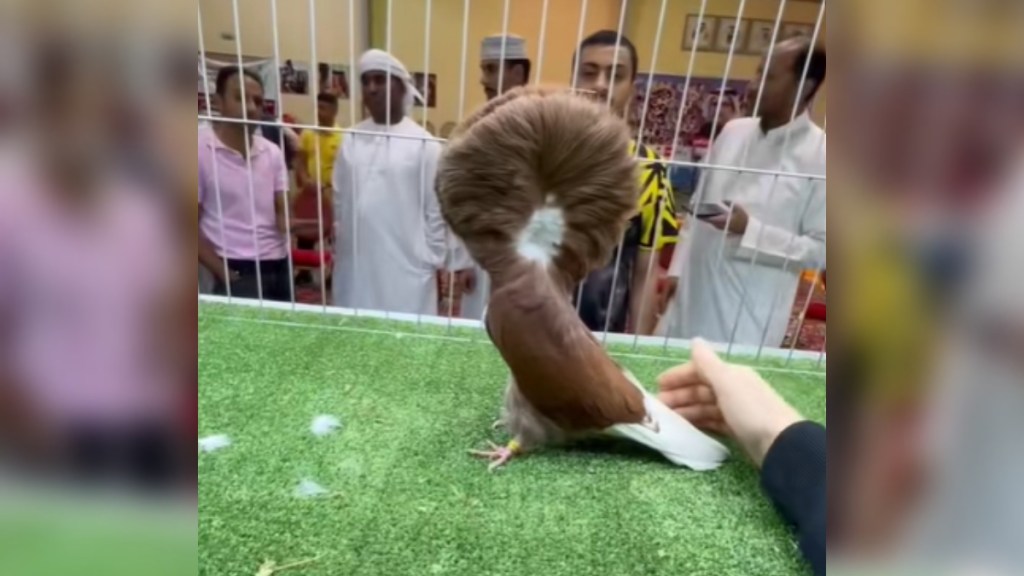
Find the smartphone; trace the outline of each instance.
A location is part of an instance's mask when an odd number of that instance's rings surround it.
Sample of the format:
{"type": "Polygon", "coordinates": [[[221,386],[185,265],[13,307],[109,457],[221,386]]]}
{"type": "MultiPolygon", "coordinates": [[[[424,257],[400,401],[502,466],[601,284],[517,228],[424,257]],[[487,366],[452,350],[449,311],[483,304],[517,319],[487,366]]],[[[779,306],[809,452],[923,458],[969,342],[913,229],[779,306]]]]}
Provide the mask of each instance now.
{"type": "Polygon", "coordinates": [[[704,203],[698,205],[695,210],[692,206],[686,206],[686,212],[701,220],[704,220],[723,215],[728,214],[729,210],[726,207],[719,204],[711,203],[704,203]]]}

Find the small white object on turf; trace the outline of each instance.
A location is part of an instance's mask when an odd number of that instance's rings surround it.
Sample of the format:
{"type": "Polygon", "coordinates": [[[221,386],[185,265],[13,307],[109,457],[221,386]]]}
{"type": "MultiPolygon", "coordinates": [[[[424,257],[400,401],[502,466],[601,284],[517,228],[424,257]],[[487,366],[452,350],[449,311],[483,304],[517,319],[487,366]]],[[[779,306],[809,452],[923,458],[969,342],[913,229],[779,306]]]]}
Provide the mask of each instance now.
{"type": "Polygon", "coordinates": [[[329,491],[315,482],[307,479],[302,481],[296,489],[295,494],[296,497],[304,499],[310,499],[328,495],[329,491]]]}
{"type": "Polygon", "coordinates": [[[311,432],[318,437],[324,437],[329,435],[341,428],[341,423],[339,419],[333,416],[325,415],[315,417],[311,426],[311,432]]]}
{"type": "Polygon", "coordinates": [[[198,441],[198,448],[200,452],[206,453],[210,453],[229,447],[232,443],[229,437],[225,435],[217,435],[204,438],[198,441]]]}

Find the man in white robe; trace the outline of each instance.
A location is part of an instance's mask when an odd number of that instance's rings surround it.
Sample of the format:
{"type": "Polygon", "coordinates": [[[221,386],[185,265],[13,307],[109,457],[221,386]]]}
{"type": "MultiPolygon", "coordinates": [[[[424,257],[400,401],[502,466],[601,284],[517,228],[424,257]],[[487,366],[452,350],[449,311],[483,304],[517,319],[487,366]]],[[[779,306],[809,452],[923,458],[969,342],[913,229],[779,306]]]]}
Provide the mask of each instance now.
{"type": "Polygon", "coordinates": [[[334,274],[333,305],[344,308],[436,316],[438,305],[437,273],[446,267],[448,233],[433,189],[442,146],[424,129],[407,116],[416,98],[421,98],[407,70],[397,59],[380,50],[370,50],[361,57],[359,65],[363,101],[371,117],[355,126],[352,133],[346,135],[337,157],[332,180],[335,193],[335,236],[337,240],[334,274]]]}
{"type": "Polygon", "coordinates": [[[824,49],[812,46],[807,38],[793,38],[775,46],[771,59],[764,62],[752,87],[760,90],[760,117],[737,119],[728,124],[714,143],[707,159],[708,164],[771,172],[820,176],[814,179],[705,168],[695,198],[695,203],[712,203],[732,208],[730,213],[707,219],[691,219],[683,236],[670,274],[679,278],[676,297],[662,321],[660,331],[678,339],[700,337],[719,342],[753,346],[780,347],[785,338],[802,271],[826,268],[826,151],[824,131],[812,122],[807,110],[825,79],[826,57],[824,49]]]}

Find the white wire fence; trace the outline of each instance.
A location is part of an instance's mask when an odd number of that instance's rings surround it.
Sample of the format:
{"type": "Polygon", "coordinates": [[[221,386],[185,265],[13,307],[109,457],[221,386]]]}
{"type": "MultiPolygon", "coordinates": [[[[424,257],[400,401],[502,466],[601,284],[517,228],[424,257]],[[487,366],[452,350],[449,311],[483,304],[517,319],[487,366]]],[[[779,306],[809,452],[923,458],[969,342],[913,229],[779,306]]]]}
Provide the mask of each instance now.
{"type": "MultiPolygon", "coordinates": [[[[223,262],[219,269],[206,271],[222,278],[213,294],[201,294],[203,301],[315,314],[327,319],[358,317],[394,321],[394,330],[462,331],[475,330],[481,340],[488,338],[481,329],[481,318],[462,315],[454,297],[438,292],[436,308],[416,312],[338,307],[339,275],[356,274],[393,263],[373,260],[373,248],[360,244],[360,229],[380,227],[358,215],[361,201],[394,191],[367,187],[366,174],[399,170],[394,154],[405,154],[418,161],[415,205],[396,205],[395,211],[413,210],[420,218],[419,224],[403,230],[406,237],[394,240],[414,251],[428,229],[436,168],[431,150],[446,143],[443,137],[397,129],[392,115],[392,83],[386,83],[387,124],[383,130],[358,124],[363,112],[358,55],[370,48],[367,21],[383,18],[384,40],[377,47],[392,52],[395,35],[414,25],[423,25],[422,62],[406,60],[405,64],[422,70],[423,103],[417,114],[421,125],[428,126],[432,113],[428,102],[443,98],[451,100],[459,122],[472,112],[467,94],[479,81],[470,43],[489,34],[502,34],[502,52],[506,53],[510,33],[539,39],[532,76],[550,79],[552,62],[558,55],[549,53],[549,38],[567,32],[550,28],[553,21],[564,22],[566,6],[547,0],[534,2],[535,23],[522,29],[512,29],[512,0],[394,0],[374,2],[347,1],[347,22],[331,22],[334,29],[347,36],[347,55],[319,53],[318,0],[308,0],[309,23],[300,29],[283,29],[282,9],[292,10],[295,2],[233,0],[231,4],[231,35],[235,43],[234,65],[244,69],[252,57],[267,57],[262,54],[245,54],[242,21],[247,11],[262,11],[270,14],[274,74],[261,88],[276,97],[273,115],[260,112],[253,118],[253,106],[238,106],[239,115],[225,115],[216,87],[209,85],[207,39],[224,32],[209,24],[204,28],[203,10],[226,0],[200,0],[198,8],[199,65],[200,93],[200,185],[206,188],[200,217],[216,220],[216,231],[205,226],[207,240],[223,262]],[[385,145],[371,163],[340,173],[335,163],[333,182],[325,182],[320,137],[310,138],[309,172],[316,185],[302,191],[278,190],[263,178],[261,149],[247,137],[241,150],[229,151],[218,145],[202,146],[204,136],[218,143],[215,128],[230,130],[244,125],[250,131],[274,130],[278,135],[272,144],[282,150],[295,145],[296,134],[340,134],[344,147],[385,145]],[[316,122],[286,121],[286,112],[318,118],[317,62],[347,60],[349,126],[321,126],[316,122]],[[299,268],[295,259],[293,201],[296,194],[315,194],[316,222],[302,222],[307,237],[315,227],[315,299],[307,286],[300,294],[295,281],[299,268]],[[300,59],[304,55],[282,54],[282,35],[309,37],[308,103],[297,106],[294,96],[285,106],[282,63],[300,59]],[[239,293],[238,282],[224,281],[239,276],[232,266],[245,261],[252,265],[245,270],[256,287],[239,293]],[[458,61],[458,78],[431,71],[440,57],[458,61]],[[473,25],[481,14],[490,12],[501,24],[498,29],[479,30],[473,25]],[[275,298],[268,298],[266,274],[277,284],[284,273],[288,296],[282,297],[278,283],[275,298]],[[324,209],[325,191],[333,189],[333,221],[324,209]],[[455,39],[438,38],[437,29],[443,29],[455,39]],[[252,243],[238,251],[242,235],[252,243]],[[451,19],[452,7],[462,18],[451,19]],[[452,45],[458,45],[459,54],[452,54],[452,45]],[[422,11],[426,18],[409,17],[422,11]],[[429,80],[436,77],[436,88],[429,80]]],[[[792,24],[788,20],[794,4],[808,4],[797,0],[777,0],[774,21],[751,19],[747,11],[761,0],[740,0],[736,13],[724,18],[716,0],[693,0],[685,30],[705,30],[707,22],[716,22],[712,43],[722,39],[724,26],[733,31],[712,55],[702,38],[694,38],[687,48],[665,49],[666,44],[678,45],[683,24],[669,19],[670,0],[638,1],[622,0],[608,19],[616,37],[614,48],[620,55],[641,9],[657,12],[657,27],[644,33],[654,39],[649,59],[638,60],[635,116],[637,161],[644,162],[640,152],[654,144],[644,141],[654,97],[654,80],[661,67],[675,67],[685,61],[687,71],[680,76],[682,98],[688,100],[698,69],[706,70],[709,61],[725,61],[710,118],[711,137],[719,134],[729,87],[734,81],[747,82],[756,95],[743,115],[760,118],[765,94],[778,89],[780,78],[793,71],[772,69],[784,61],[773,57],[792,24]],[[763,58],[748,51],[756,23],[764,33],[766,21],[772,28],[763,58]],[[741,60],[747,70],[752,59],[765,62],[756,76],[737,76],[736,69],[741,60]],[[670,53],[676,61],[666,62],[670,53]]],[[[718,338],[721,349],[730,355],[782,359],[787,367],[798,361],[823,368],[826,358],[823,342],[820,350],[799,350],[799,334],[811,321],[806,318],[824,273],[824,238],[822,229],[820,262],[793,261],[786,250],[782,260],[764,255],[758,247],[767,225],[754,235],[753,253],[740,256],[725,231],[718,233],[714,270],[688,268],[687,252],[697,245],[690,242],[693,234],[709,234],[706,224],[692,219],[682,205],[675,207],[682,229],[676,245],[677,274],[707,292],[719,289],[715,282],[733,283],[724,288],[739,292],[729,308],[717,311],[729,326],[729,338],[718,338]],[[784,347],[769,331],[782,317],[789,321],[793,316],[795,325],[784,347]],[[761,339],[739,338],[741,327],[752,324],[758,328],[761,339]],[[808,293],[795,302],[797,288],[808,275],[814,276],[808,293]],[[775,280],[766,283],[755,281],[768,269],[775,280]],[[773,303],[767,308],[750,304],[754,300],[773,303]]],[[[748,189],[758,189],[759,198],[749,209],[770,219],[770,212],[783,209],[798,215],[807,213],[812,202],[824,203],[826,175],[824,169],[825,141],[823,129],[818,143],[799,142],[802,154],[821,158],[821,170],[805,170],[791,162],[794,130],[786,130],[775,159],[752,161],[752,146],[746,146],[736,155],[718,155],[714,141],[708,158],[688,159],[672,152],[686,142],[691,103],[685,100],[668,107],[677,110],[670,147],[661,162],[667,182],[674,171],[699,171],[700,177],[688,202],[696,209],[712,196],[718,202],[731,191],[707,190],[717,173],[739,177],[748,189]]],[[[641,300],[640,311],[658,307],[660,318],[655,334],[643,334],[638,330],[612,331],[610,314],[597,332],[604,343],[631,346],[635,351],[659,346],[662,350],[687,348],[687,339],[704,334],[679,334],[675,312],[684,299],[693,297],[693,290],[677,292],[664,309],[665,301],[652,302],[653,289],[629,296],[641,300]]],[[[579,88],[581,59],[578,47],[593,30],[594,12],[607,8],[608,2],[581,0],[575,38],[571,69],[565,71],[564,85],[579,88]]],[[[821,1],[814,21],[804,20],[799,28],[812,45],[823,45],[826,2],[821,1]]],[[[667,283],[658,249],[639,253],[646,260],[644,286],[667,283]]],[[[437,268],[437,285],[426,291],[455,286],[458,279],[450,261],[437,268]]],[[[807,51],[804,59],[795,65],[799,68],[797,95],[803,94],[811,73],[813,51],[807,51]]],[[[791,102],[790,126],[805,113],[801,98],[791,102]]],[[[247,94],[247,82],[239,81],[243,104],[264,96],[247,94]]],[[[507,79],[507,66],[499,66],[498,93],[503,92],[507,79]]],[[[619,277],[622,267],[615,265],[612,287],[631,282],[619,277]]],[[[608,80],[616,79],[622,59],[614,59],[608,80]]],[[[610,108],[614,106],[612,89],[603,102],[610,108]]],[[[617,265],[623,254],[622,245],[612,257],[617,265]]],[[[795,239],[807,231],[795,229],[790,231],[795,239]]],[[[383,219],[395,217],[386,211],[375,217],[383,219]]],[[[286,20],[294,28],[295,18],[286,20]]],[[[476,290],[487,290],[484,282],[476,290]]]]}

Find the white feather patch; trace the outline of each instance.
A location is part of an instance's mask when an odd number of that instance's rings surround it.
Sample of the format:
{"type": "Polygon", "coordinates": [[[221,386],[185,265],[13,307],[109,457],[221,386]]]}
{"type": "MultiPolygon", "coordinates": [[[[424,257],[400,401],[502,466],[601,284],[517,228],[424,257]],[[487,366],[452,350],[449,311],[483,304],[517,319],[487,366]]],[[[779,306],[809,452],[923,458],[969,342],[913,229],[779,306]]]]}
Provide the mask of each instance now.
{"type": "Polygon", "coordinates": [[[321,438],[329,435],[340,429],[342,425],[339,419],[333,416],[327,415],[316,416],[311,425],[311,432],[316,436],[321,438]]]}
{"type": "Polygon", "coordinates": [[[295,497],[302,499],[312,499],[328,495],[330,491],[313,481],[307,479],[300,482],[300,483],[295,490],[295,497]]]}
{"type": "Polygon", "coordinates": [[[231,446],[232,442],[228,436],[224,435],[217,435],[204,438],[198,440],[198,448],[201,453],[210,453],[224,449],[231,446]]]}
{"type": "Polygon", "coordinates": [[[566,224],[563,210],[555,204],[553,196],[549,196],[545,207],[535,212],[517,241],[517,251],[519,255],[530,261],[539,263],[546,266],[551,262],[558,253],[565,236],[566,224]]]}
{"type": "Polygon", "coordinates": [[[689,422],[662,403],[658,398],[646,391],[630,372],[623,370],[628,379],[643,393],[649,421],[642,424],[616,425],[606,430],[606,434],[631,440],[658,451],[674,464],[686,467],[696,471],[710,471],[719,468],[729,456],[729,451],[725,446],[699,430],[689,422]]]}

